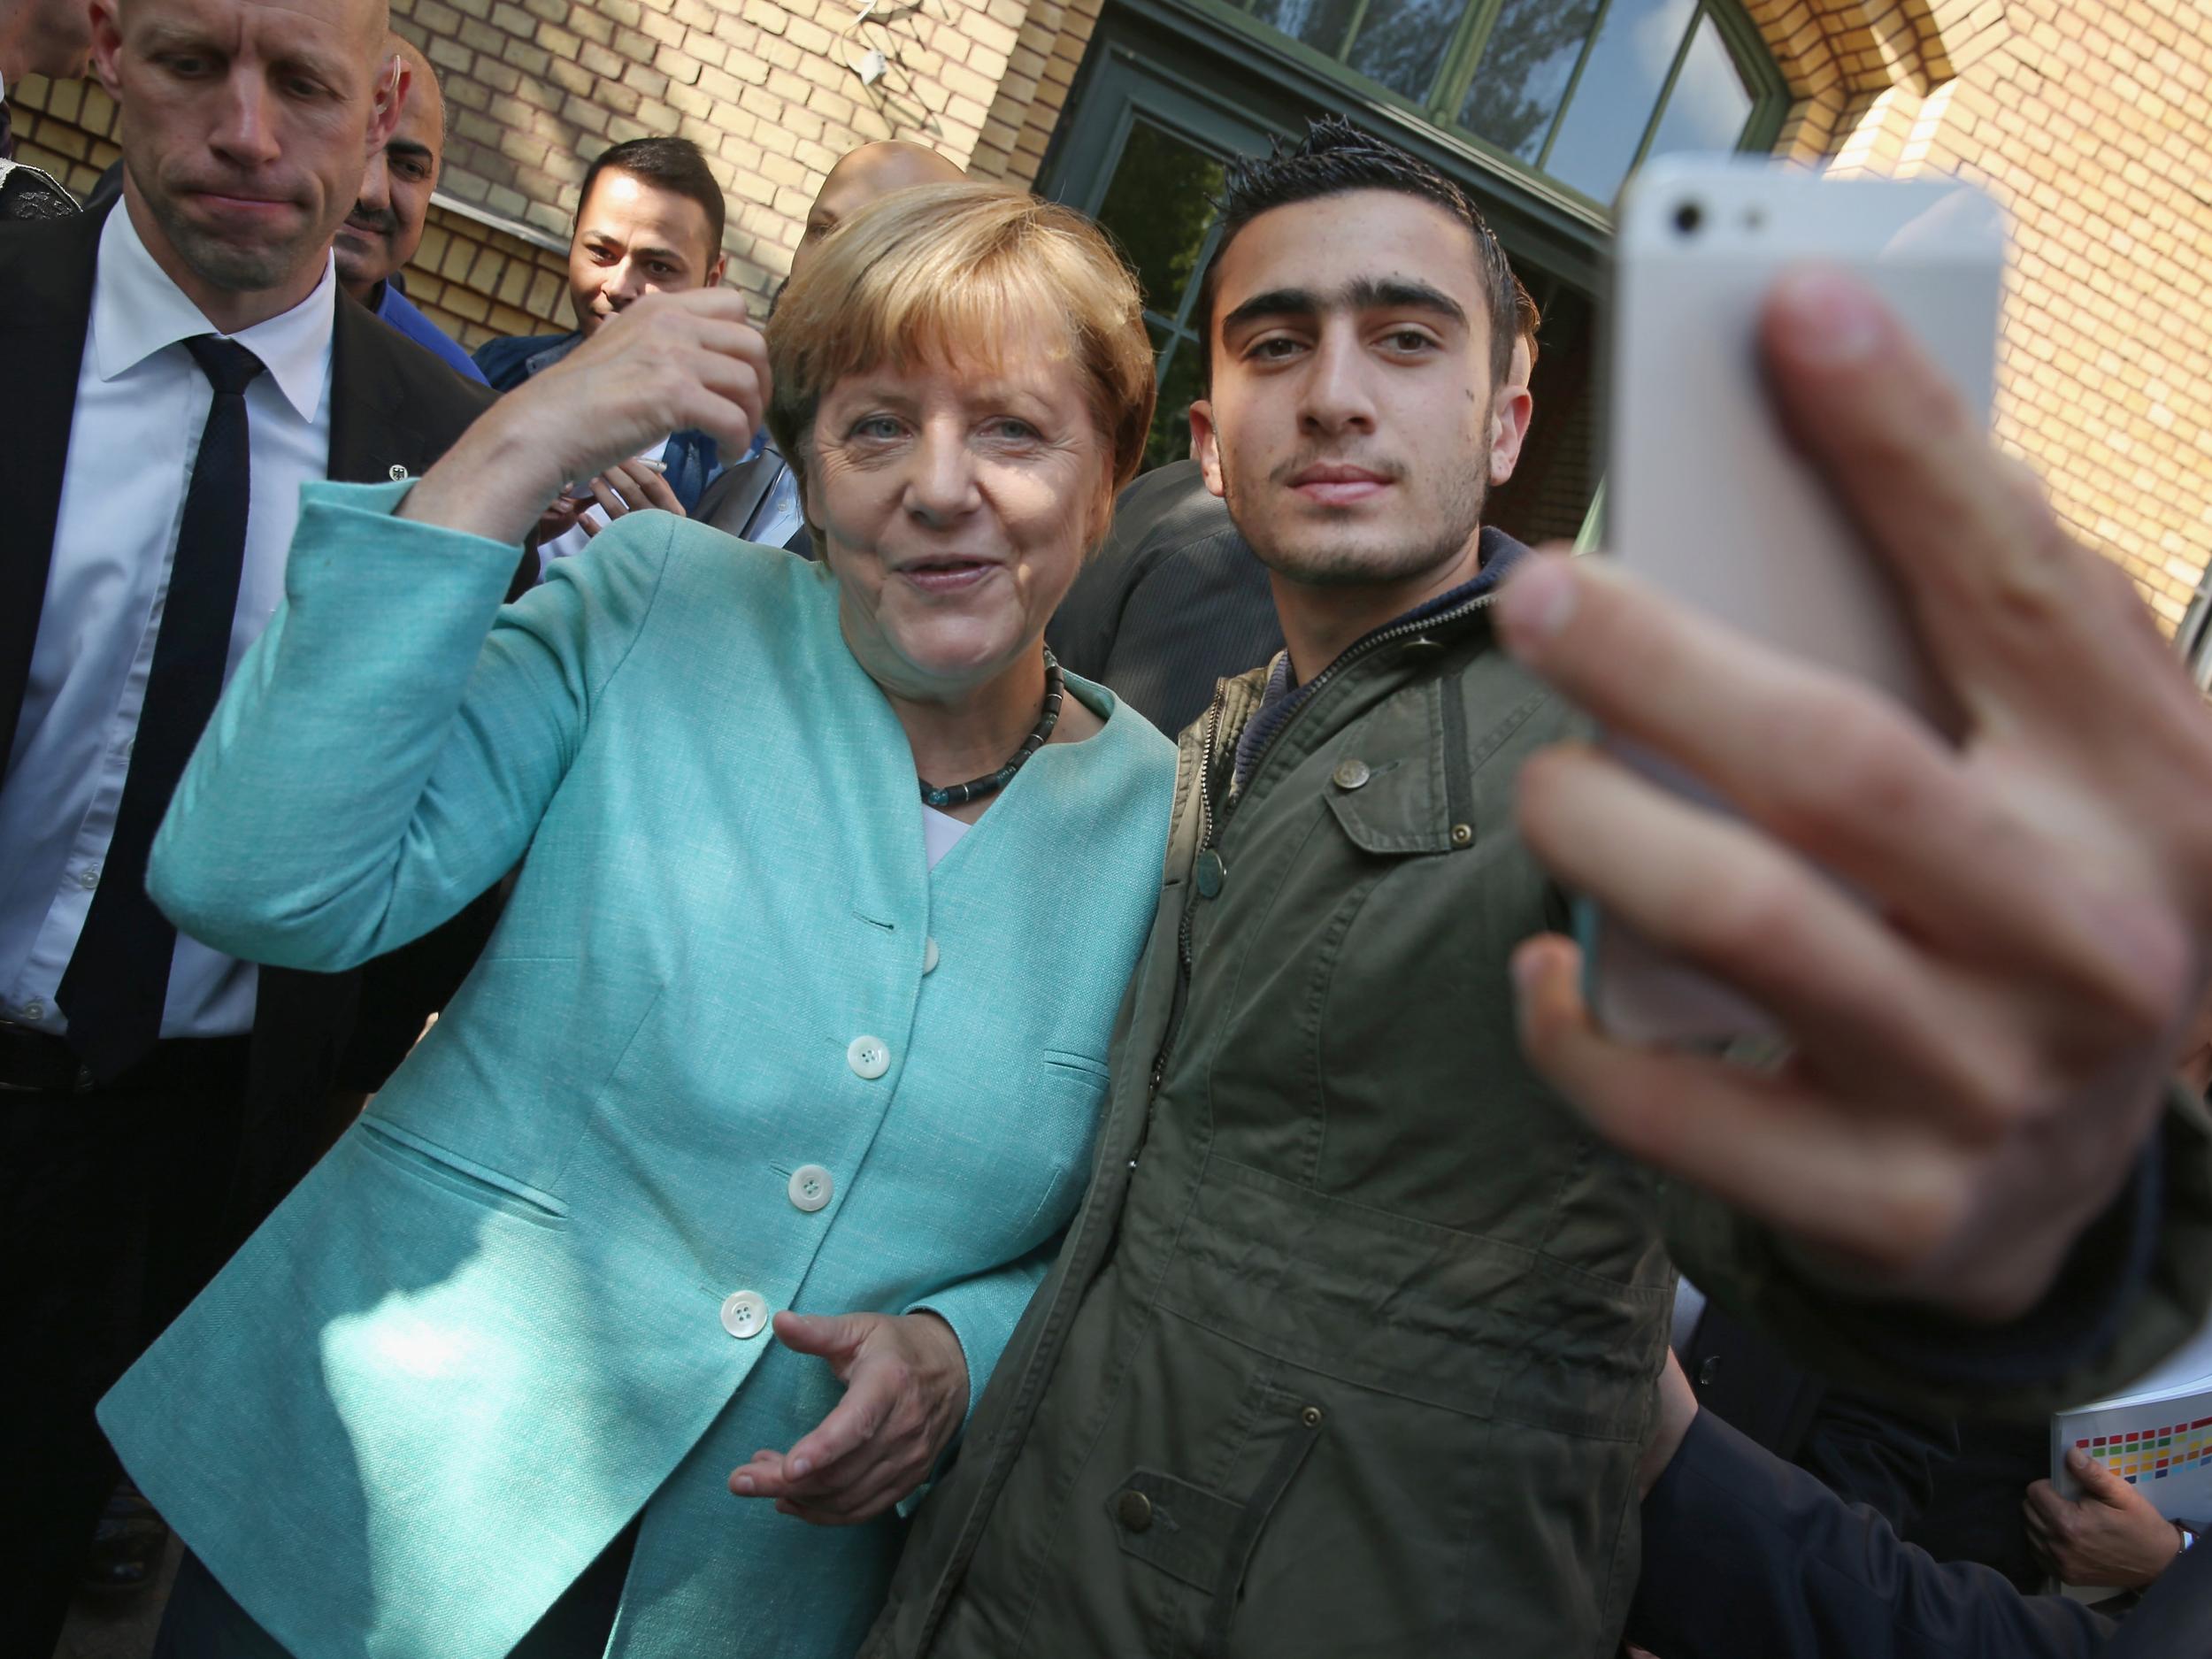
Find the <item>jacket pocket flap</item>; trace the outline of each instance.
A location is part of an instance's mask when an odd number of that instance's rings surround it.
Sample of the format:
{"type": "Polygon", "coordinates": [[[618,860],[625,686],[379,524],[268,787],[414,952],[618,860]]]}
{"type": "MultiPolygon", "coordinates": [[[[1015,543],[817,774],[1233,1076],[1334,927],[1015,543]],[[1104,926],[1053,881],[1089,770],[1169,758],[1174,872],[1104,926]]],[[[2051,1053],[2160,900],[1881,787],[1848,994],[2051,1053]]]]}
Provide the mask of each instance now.
{"type": "Polygon", "coordinates": [[[1210,1593],[1219,1586],[1225,1555],[1247,1506],[1162,1472],[1140,1468],[1106,1501],[1107,1514],[1124,1555],[1143,1560],[1184,1583],[1210,1593]]]}
{"type": "Polygon", "coordinates": [[[365,1113],[357,1121],[357,1128],[366,1144],[398,1164],[465,1197],[541,1224],[563,1225],[568,1218],[568,1206],[551,1194],[450,1150],[388,1119],[365,1113]]]}
{"type": "Polygon", "coordinates": [[[1343,768],[1366,765],[1356,757],[1339,764],[1325,799],[1347,838],[1364,852],[1379,856],[1427,855],[1449,851],[1455,846],[1443,781],[1428,776],[1438,757],[1432,752],[1377,764],[1371,772],[1343,768]],[[1358,786],[1348,789],[1340,779],[1362,777],[1358,786]]]}

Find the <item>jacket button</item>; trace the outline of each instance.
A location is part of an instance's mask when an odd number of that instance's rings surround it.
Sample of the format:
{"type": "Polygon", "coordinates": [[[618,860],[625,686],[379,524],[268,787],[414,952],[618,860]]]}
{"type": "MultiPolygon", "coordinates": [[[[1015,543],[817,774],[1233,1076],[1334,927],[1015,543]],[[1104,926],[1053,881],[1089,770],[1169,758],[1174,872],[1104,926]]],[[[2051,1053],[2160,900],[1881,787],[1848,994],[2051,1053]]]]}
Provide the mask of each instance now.
{"type": "Polygon", "coordinates": [[[757,1293],[748,1290],[733,1293],[721,1306],[720,1323],[730,1336],[743,1340],[756,1337],[769,1326],[770,1312],[766,1300],[757,1293]]]}
{"type": "Polygon", "coordinates": [[[1356,790],[1369,781],[1371,775],[1369,768],[1363,761],[1355,757],[1346,759],[1339,764],[1333,774],[1333,780],[1339,788],[1347,791],[1356,790]]]}
{"type": "Polygon", "coordinates": [[[861,1079],[872,1080],[881,1078],[889,1069],[889,1050],[881,1039],[868,1035],[856,1037],[849,1044],[847,1056],[849,1068],[861,1079]]]}
{"type": "Polygon", "coordinates": [[[1302,1409],[1300,1414],[1300,1419],[1303,1426],[1310,1430],[1318,1428],[1324,1420],[1324,1412],[1319,1407],[1309,1405],[1302,1409]]]}
{"type": "Polygon", "coordinates": [[[834,1186],[830,1171],[818,1164],[810,1164],[800,1166],[790,1177],[787,1185],[787,1197],[794,1207],[804,1213],[814,1213],[826,1207],[833,1196],[834,1186]]]}
{"type": "Polygon", "coordinates": [[[1117,1519],[1125,1529],[1133,1533],[1141,1533],[1149,1529],[1153,1520],[1153,1507],[1147,1494],[1128,1488],[1120,1494],[1116,1509],[1117,1519]]]}
{"type": "Polygon", "coordinates": [[[1452,825],[1448,836],[1453,846],[1463,848],[1471,844],[1474,838],[1474,833],[1471,826],[1462,823],[1452,825]]]}
{"type": "Polygon", "coordinates": [[[1220,893],[1225,882],[1225,864],[1217,851],[1209,848],[1199,854],[1195,865],[1194,877],[1197,890],[1202,897],[1210,900],[1220,893]]]}

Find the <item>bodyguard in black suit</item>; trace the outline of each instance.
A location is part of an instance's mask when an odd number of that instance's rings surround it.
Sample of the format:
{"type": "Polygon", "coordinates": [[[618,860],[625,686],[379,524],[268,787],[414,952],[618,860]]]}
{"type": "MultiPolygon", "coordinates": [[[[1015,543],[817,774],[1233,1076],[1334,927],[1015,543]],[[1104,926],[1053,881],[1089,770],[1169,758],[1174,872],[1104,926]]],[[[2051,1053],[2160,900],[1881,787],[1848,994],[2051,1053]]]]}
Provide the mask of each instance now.
{"type": "MultiPolygon", "coordinates": [[[[0,495],[9,518],[0,550],[0,1320],[10,1357],[0,1376],[0,1654],[43,1656],[51,1647],[113,1466],[90,1413],[96,1399],[336,1135],[467,970],[492,920],[489,898],[442,932],[350,974],[241,970],[179,938],[143,895],[146,844],[239,649],[268,618],[297,477],[393,480],[425,471],[490,398],[335,290],[327,244],[405,90],[382,56],[382,0],[302,0],[289,7],[101,0],[94,7],[95,65],[122,108],[127,191],[108,212],[0,229],[0,495]],[[182,449],[152,444],[143,414],[158,391],[194,414],[182,449]],[[117,349],[151,311],[169,326],[117,349]],[[116,503],[161,502],[142,516],[116,503]]],[[[377,649],[373,618],[363,618],[361,649],[377,649]]]]}

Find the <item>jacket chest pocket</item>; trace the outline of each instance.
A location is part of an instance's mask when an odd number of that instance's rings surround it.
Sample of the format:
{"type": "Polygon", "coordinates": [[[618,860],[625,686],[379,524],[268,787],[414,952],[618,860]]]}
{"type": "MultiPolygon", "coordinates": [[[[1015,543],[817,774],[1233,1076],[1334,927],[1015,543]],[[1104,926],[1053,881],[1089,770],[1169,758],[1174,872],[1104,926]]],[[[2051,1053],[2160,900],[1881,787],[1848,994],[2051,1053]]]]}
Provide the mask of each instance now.
{"type": "Polygon", "coordinates": [[[1387,701],[1347,730],[1333,752],[1317,757],[1330,767],[1323,795],[1341,833],[1360,852],[1382,856],[1442,854],[1471,844],[1474,838],[1473,797],[1463,710],[1455,697],[1447,697],[1441,682],[1432,681],[1387,701]]]}

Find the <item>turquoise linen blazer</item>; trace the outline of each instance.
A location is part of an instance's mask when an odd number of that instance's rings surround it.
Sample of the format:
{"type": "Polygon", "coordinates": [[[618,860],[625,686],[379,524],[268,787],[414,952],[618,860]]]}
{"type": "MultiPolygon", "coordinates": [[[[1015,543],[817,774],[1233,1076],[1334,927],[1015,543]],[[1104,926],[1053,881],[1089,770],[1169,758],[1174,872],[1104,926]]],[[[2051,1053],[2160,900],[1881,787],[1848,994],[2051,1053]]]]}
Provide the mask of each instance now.
{"type": "Polygon", "coordinates": [[[484,1659],[504,1653],[634,1516],[644,1517],[612,1651],[672,1655],[849,1655],[873,1615],[903,1524],[818,1529],[726,1494],[726,1475],[759,1447],[787,1448],[842,1394],[826,1367],[725,1310],[742,1292],[769,1311],[936,1310],[958,1333],[979,1397],[1086,1184],[1113,1018],[1155,910],[1174,776],[1172,745],[1099,687],[1069,683],[1107,722],[1091,740],[1042,749],[933,872],[926,865],[912,755],[891,708],[841,641],[835,585],[821,567],[658,512],[627,516],[515,606],[500,607],[517,549],[390,517],[406,486],[308,485],[281,608],[229,686],[157,838],[149,887],[181,928],[246,959],[339,970],[407,942],[521,864],[499,930],[447,1012],[353,1128],[103,1402],[99,1417],[139,1486],[253,1618],[298,1655],[484,1659]]]}

